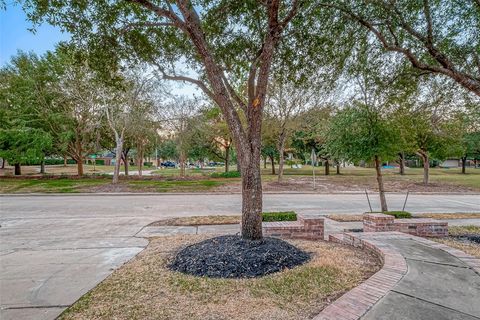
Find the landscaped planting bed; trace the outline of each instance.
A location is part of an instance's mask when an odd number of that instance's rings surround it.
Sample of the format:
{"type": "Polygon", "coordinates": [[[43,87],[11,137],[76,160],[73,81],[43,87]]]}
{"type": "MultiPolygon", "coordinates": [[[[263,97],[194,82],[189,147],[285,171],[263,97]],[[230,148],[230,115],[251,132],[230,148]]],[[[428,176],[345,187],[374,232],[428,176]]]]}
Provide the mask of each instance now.
{"type": "Polygon", "coordinates": [[[370,276],[380,268],[380,262],[377,256],[355,248],[322,241],[293,240],[288,242],[310,255],[310,260],[302,265],[266,276],[255,278],[232,279],[199,277],[172,271],[168,268],[177,253],[188,246],[207,239],[207,236],[181,236],[152,238],[149,246],[134,259],[119,269],[67,310],[59,319],[193,319],[287,319],[310,319],[322,310],[326,305],[370,276]]]}
{"type": "Polygon", "coordinates": [[[480,258],[480,227],[476,226],[456,226],[449,228],[449,236],[444,238],[436,239],[431,239],[433,240],[461,250],[473,256],[480,258]]]}

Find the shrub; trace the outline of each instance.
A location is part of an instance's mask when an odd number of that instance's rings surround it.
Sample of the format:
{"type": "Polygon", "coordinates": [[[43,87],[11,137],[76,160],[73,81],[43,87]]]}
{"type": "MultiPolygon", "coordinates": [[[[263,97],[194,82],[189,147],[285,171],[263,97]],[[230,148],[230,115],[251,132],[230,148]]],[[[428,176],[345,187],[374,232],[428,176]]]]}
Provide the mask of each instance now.
{"type": "Polygon", "coordinates": [[[96,159],[95,162],[96,165],[105,165],[105,160],[103,159],[96,159]]]}
{"type": "Polygon", "coordinates": [[[408,219],[412,218],[412,214],[410,212],[402,211],[388,211],[386,212],[382,212],[385,214],[394,216],[397,219],[408,219]]]}
{"type": "Polygon", "coordinates": [[[288,212],[266,212],[262,213],[262,221],[266,222],[281,221],[295,221],[297,220],[297,216],[295,212],[291,211],[286,211],[288,212]]]}
{"type": "Polygon", "coordinates": [[[145,162],[142,164],[146,167],[152,167],[153,166],[153,162],[145,162]]]}
{"type": "Polygon", "coordinates": [[[213,178],[236,178],[240,177],[240,172],[238,171],[231,171],[227,172],[215,172],[210,175],[213,178]]]}

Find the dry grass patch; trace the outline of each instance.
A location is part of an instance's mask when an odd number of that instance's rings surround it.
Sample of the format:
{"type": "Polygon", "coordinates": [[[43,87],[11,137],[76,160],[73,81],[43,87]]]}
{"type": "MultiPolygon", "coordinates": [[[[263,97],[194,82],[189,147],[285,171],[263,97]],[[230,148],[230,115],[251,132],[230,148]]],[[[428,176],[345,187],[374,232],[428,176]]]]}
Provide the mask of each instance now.
{"type": "Polygon", "coordinates": [[[442,238],[440,239],[436,239],[432,238],[432,240],[445,244],[451,247],[456,248],[465,252],[473,256],[480,258],[480,245],[476,243],[463,241],[457,238],[466,235],[480,235],[480,227],[476,226],[457,226],[453,227],[449,227],[449,237],[442,238]]]}
{"type": "Polygon", "coordinates": [[[480,219],[480,213],[426,213],[424,214],[417,214],[413,216],[416,218],[431,218],[440,220],[449,219],[480,219]]]}
{"type": "Polygon", "coordinates": [[[363,215],[361,214],[344,214],[346,215],[338,214],[331,214],[333,215],[328,215],[327,218],[340,222],[359,222],[363,221],[363,215]]]}
{"type": "Polygon", "coordinates": [[[313,255],[312,259],[304,265],[286,271],[255,279],[218,279],[195,277],[168,270],[167,265],[177,250],[207,238],[209,236],[181,236],[153,238],[149,246],[133,260],[115,272],[66,311],[59,319],[167,319],[171,320],[186,319],[309,319],[320,311],[329,303],[343,293],[356,286],[380,268],[379,258],[371,253],[350,247],[319,241],[314,242],[297,240],[290,242],[313,255]]]}
{"type": "MultiPolygon", "coordinates": [[[[429,218],[441,220],[452,219],[480,219],[480,213],[424,213],[420,214],[414,214],[412,218],[429,218]]],[[[326,216],[330,219],[340,222],[359,222],[363,221],[363,214],[344,214],[346,215],[338,214],[333,214],[326,216]]]]}
{"type": "Polygon", "coordinates": [[[240,223],[241,217],[237,215],[232,216],[222,215],[217,216],[199,216],[183,217],[166,219],[157,221],[150,224],[150,226],[187,226],[210,225],[235,224],[240,223]]]}

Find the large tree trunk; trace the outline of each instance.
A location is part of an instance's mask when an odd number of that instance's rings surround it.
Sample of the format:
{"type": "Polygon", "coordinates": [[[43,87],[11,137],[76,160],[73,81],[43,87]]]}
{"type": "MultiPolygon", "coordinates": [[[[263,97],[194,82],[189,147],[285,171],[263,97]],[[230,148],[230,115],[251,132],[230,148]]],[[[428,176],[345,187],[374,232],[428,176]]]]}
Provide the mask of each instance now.
{"type": "Polygon", "coordinates": [[[387,203],[386,200],[384,187],[383,183],[383,179],[381,171],[381,164],[380,160],[378,156],[375,156],[375,162],[376,176],[378,184],[379,192],[380,197],[381,211],[384,212],[388,211],[387,203]]]}
{"type": "Polygon", "coordinates": [[[276,174],[275,169],[275,165],[274,156],[270,156],[271,163],[272,169],[272,175],[275,175],[276,174]]]}
{"type": "Polygon", "coordinates": [[[430,169],[429,163],[429,159],[428,154],[427,152],[423,150],[419,150],[417,153],[421,158],[423,162],[423,169],[424,167],[423,174],[423,183],[426,187],[428,185],[429,179],[429,167],[430,169]]]}
{"type": "Polygon", "coordinates": [[[401,152],[397,155],[399,156],[399,161],[398,159],[399,165],[399,171],[400,175],[404,175],[405,173],[405,157],[403,152],[401,152]]]}
{"type": "Polygon", "coordinates": [[[226,146],[225,147],[225,172],[229,172],[229,166],[230,150],[230,145],[226,146]]]}
{"type": "Polygon", "coordinates": [[[242,160],[241,172],[242,180],[242,237],[251,240],[257,240],[262,238],[262,189],[260,167],[260,158],[256,159],[252,159],[248,162],[242,160]]]}
{"type": "Polygon", "coordinates": [[[278,178],[278,182],[282,182],[283,178],[284,168],[284,153],[286,136],[285,132],[283,132],[280,134],[278,146],[279,154],[279,161],[278,178]]]}
{"type": "Polygon", "coordinates": [[[325,175],[329,175],[330,173],[330,166],[329,161],[327,158],[325,161],[325,175]]]}
{"type": "Polygon", "coordinates": [[[21,175],[21,167],[20,163],[15,163],[14,166],[14,175],[21,175]]]}
{"type": "Polygon", "coordinates": [[[112,181],[113,184],[117,184],[119,182],[119,178],[121,165],[123,149],[123,137],[118,135],[119,134],[115,134],[116,136],[116,160],[115,164],[114,173],[112,181]]]}
{"type": "Polygon", "coordinates": [[[465,156],[461,158],[462,164],[462,174],[465,174],[466,172],[466,165],[467,157],[465,156]]]}
{"type": "Polygon", "coordinates": [[[76,158],[77,164],[77,172],[78,176],[82,176],[84,175],[83,158],[82,156],[78,156],[77,160],[76,158]]]}

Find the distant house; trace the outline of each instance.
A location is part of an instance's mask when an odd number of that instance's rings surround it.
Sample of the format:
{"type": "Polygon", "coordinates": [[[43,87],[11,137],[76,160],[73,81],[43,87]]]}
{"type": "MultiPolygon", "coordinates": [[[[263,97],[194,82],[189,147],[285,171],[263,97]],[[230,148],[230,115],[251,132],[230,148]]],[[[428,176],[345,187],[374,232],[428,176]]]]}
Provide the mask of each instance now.
{"type": "MultiPolygon", "coordinates": [[[[439,164],[440,167],[443,168],[458,168],[462,166],[462,162],[461,159],[457,158],[448,158],[439,164]]],[[[467,159],[466,163],[466,167],[476,167],[476,161],[472,159],[467,159]]]]}

